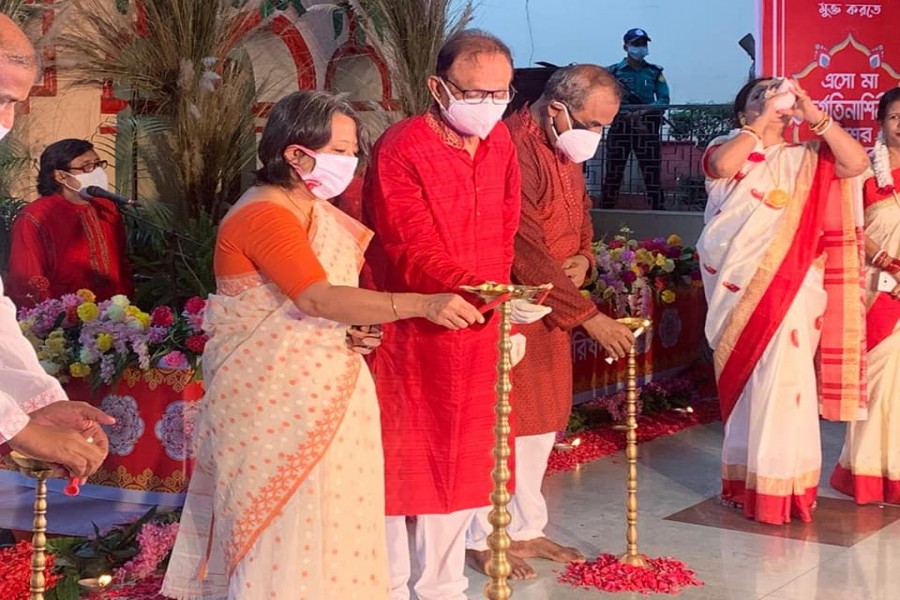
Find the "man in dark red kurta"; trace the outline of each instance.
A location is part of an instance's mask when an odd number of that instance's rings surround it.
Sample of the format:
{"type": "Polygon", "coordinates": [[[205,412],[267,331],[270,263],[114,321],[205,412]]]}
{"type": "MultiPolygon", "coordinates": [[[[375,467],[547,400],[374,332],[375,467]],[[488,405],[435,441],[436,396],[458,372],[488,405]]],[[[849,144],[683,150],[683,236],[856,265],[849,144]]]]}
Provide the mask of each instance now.
{"type": "Polygon", "coordinates": [[[99,300],[105,300],[116,294],[133,295],[134,289],[126,252],[125,226],[117,207],[108,200],[90,197],[80,192],[91,184],[105,188],[105,161],[101,161],[89,141],[71,139],[54,142],[42,153],[38,178],[38,189],[42,196],[21,210],[12,228],[9,273],[7,278],[8,294],[18,306],[31,306],[49,298],[55,298],[84,288],[93,291],[99,300]]]}
{"type": "MultiPolygon", "coordinates": [[[[429,293],[459,291],[461,285],[478,285],[486,281],[509,282],[521,199],[519,166],[508,130],[499,120],[511,94],[512,65],[508,49],[497,39],[480,32],[464,32],[449,39],[438,57],[437,74],[427,82],[437,104],[425,114],[404,120],[387,130],[375,148],[364,195],[364,213],[376,236],[368,255],[376,287],[387,291],[429,293]]],[[[498,329],[496,316],[482,325],[449,332],[418,318],[385,325],[383,343],[375,354],[374,370],[381,409],[386,482],[386,504],[392,600],[409,599],[410,560],[406,516],[416,516],[415,545],[422,576],[413,584],[419,600],[461,600],[465,598],[465,532],[476,509],[490,503],[498,329]]]]}
{"type": "MultiPolygon", "coordinates": [[[[545,302],[553,311],[541,321],[518,327],[527,340],[527,353],[512,373],[513,409],[516,420],[516,492],[510,507],[512,521],[508,531],[513,541],[510,552],[519,557],[539,557],[565,562],[585,560],[577,550],[560,546],[543,535],[548,519],[546,504],[541,494],[541,484],[556,433],[566,427],[572,405],[572,371],[570,331],[580,325],[613,357],[623,357],[634,340],[628,329],[598,311],[593,302],[578,292],[596,259],[592,250],[593,230],[590,212],[591,205],[580,164],[595,154],[603,127],[611,122],[619,108],[619,92],[615,79],[603,68],[592,65],[576,65],[555,71],[538,101],[507,118],[506,123],[515,142],[522,175],[522,203],[521,224],[515,239],[514,282],[533,286],[550,281],[554,286],[545,302]]],[[[485,512],[481,512],[470,533],[469,547],[475,551],[477,564],[484,565],[488,557],[486,538],[490,531],[485,512]]],[[[518,576],[531,577],[534,573],[529,566],[525,572],[518,569],[518,576]]]]}

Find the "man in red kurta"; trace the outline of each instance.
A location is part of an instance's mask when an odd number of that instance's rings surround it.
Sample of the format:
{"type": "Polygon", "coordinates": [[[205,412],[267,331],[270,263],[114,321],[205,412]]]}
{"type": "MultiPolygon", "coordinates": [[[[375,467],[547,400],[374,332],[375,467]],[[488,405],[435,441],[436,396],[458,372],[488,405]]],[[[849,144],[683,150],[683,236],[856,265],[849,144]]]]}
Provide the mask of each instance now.
{"type": "MultiPolygon", "coordinates": [[[[424,114],[407,119],[388,129],[375,148],[364,195],[364,216],[377,235],[368,255],[376,288],[394,292],[459,292],[462,285],[478,285],[486,281],[509,282],[513,256],[513,238],[519,222],[521,196],[519,168],[509,131],[499,120],[511,96],[512,65],[509,50],[501,41],[483,32],[465,31],[450,38],[440,52],[435,76],[427,81],[436,104],[424,114]]],[[[375,353],[374,370],[381,411],[386,483],[386,506],[392,600],[409,599],[410,561],[406,516],[416,516],[414,541],[422,576],[413,584],[419,600],[461,600],[465,598],[465,533],[476,510],[490,503],[498,329],[496,316],[482,325],[449,332],[418,318],[385,325],[383,343],[375,353]]]]}
{"type": "Polygon", "coordinates": [[[31,306],[49,298],[53,298],[82,289],[91,289],[101,301],[117,294],[133,295],[134,289],[126,253],[125,225],[115,205],[106,199],[88,197],[84,191],[90,185],[106,188],[105,161],[101,161],[90,143],[84,140],[69,139],[50,144],[42,154],[38,179],[39,198],[21,210],[12,228],[8,281],[8,294],[18,306],[31,306]]]}
{"type": "MultiPolygon", "coordinates": [[[[512,372],[514,414],[516,418],[515,463],[516,492],[510,507],[512,518],[509,531],[512,542],[510,553],[520,558],[539,557],[564,562],[585,560],[576,549],[563,547],[543,536],[548,519],[547,508],[541,493],[541,484],[557,432],[566,428],[572,404],[572,371],[570,331],[580,325],[613,357],[623,358],[634,341],[629,329],[600,313],[592,301],[578,292],[595,261],[590,202],[580,164],[595,154],[603,128],[613,120],[619,108],[619,90],[615,78],[601,67],[585,64],[558,69],[550,78],[540,99],[530,107],[526,106],[506,120],[517,149],[522,178],[522,219],[515,239],[514,282],[529,285],[551,282],[554,286],[544,303],[554,310],[541,321],[518,327],[528,342],[525,357],[512,372]]],[[[469,541],[475,564],[483,568],[489,556],[486,539],[490,531],[486,511],[481,512],[473,525],[469,541]]],[[[535,576],[528,565],[513,570],[517,577],[535,576]]]]}

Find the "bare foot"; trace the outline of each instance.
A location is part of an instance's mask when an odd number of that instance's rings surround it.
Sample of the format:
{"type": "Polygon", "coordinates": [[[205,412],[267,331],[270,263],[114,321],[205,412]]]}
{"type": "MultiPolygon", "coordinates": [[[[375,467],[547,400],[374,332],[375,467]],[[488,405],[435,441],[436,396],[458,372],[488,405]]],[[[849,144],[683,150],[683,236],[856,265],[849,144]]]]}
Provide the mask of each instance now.
{"type": "MultiPolygon", "coordinates": [[[[532,567],[523,559],[508,552],[507,557],[511,567],[510,579],[516,580],[535,579],[536,573],[532,567]]],[[[483,574],[487,575],[487,568],[491,553],[490,550],[485,551],[469,550],[467,549],[466,553],[467,563],[470,567],[483,574]]]]}
{"type": "Polygon", "coordinates": [[[738,509],[738,510],[743,509],[743,503],[737,502],[726,498],[720,497],[720,505],[727,508],[738,509]]]}
{"type": "Polygon", "coordinates": [[[574,548],[561,546],[561,545],[545,537],[542,537],[525,541],[512,541],[509,552],[513,555],[525,558],[542,558],[562,563],[571,563],[569,562],[581,563],[585,562],[585,558],[581,552],[574,548]]]}

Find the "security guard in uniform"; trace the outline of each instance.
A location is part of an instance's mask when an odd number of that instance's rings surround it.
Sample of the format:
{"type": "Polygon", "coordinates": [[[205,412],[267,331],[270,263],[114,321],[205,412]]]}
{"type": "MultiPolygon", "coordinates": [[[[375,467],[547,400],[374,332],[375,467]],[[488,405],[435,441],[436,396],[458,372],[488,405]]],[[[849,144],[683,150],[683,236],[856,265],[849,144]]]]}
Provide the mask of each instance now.
{"type": "Polygon", "coordinates": [[[650,105],[664,107],[670,103],[669,89],[661,67],[644,61],[648,51],[649,35],[642,29],[629,29],[623,36],[624,47],[627,57],[607,69],[619,80],[623,92],[623,108],[610,128],[606,143],[606,169],[603,181],[601,208],[614,208],[618,195],[629,154],[633,151],[641,169],[651,208],[655,210],[663,210],[663,196],[661,186],[660,130],[664,108],[627,109],[627,104],[650,105]]]}

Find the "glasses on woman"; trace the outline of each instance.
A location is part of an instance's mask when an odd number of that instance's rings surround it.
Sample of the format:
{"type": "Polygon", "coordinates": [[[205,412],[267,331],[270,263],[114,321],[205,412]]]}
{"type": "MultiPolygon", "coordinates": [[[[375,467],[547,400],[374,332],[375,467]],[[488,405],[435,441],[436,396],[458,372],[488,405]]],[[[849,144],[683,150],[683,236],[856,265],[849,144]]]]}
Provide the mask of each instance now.
{"type": "Polygon", "coordinates": [[[447,78],[446,82],[452,86],[461,94],[463,102],[467,104],[483,104],[489,97],[493,104],[501,105],[510,103],[517,92],[511,84],[508,89],[502,90],[492,90],[464,89],[447,78]]]}
{"type": "Polygon", "coordinates": [[[104,160],[100,160],[94,162],[86,163],[83,165],[78,167],[74,166],[71,166],[67,169],[70,171],[76,171],[80,172],[89,173],[93,171],[97,168],[104,169],[108,166],[108,161],[104,160]]]}

